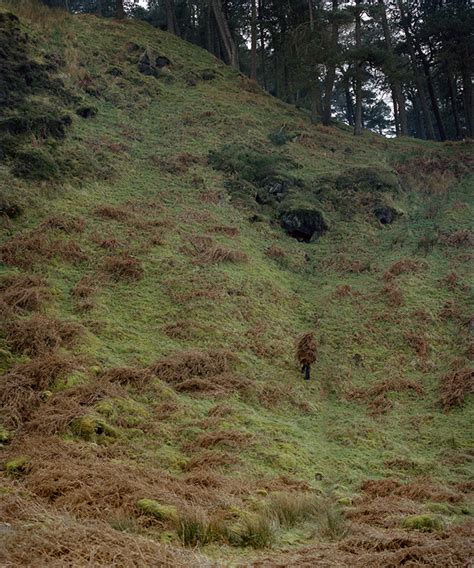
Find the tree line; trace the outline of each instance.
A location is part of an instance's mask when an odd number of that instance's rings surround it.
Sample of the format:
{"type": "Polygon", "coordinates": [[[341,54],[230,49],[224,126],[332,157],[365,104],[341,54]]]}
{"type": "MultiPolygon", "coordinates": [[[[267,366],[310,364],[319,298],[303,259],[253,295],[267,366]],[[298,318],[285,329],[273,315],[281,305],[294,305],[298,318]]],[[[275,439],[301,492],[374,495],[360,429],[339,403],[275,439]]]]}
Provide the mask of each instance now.
{"type": "Polygon", "coordinates": [[[143,19],[184,39],[207,49],[217,57],[247,75],[276,97],[307,109],[313,122],[328,125],[334,120],[342,120],[352,126],[357,136],[366,128],[383,133],[434,140],[461,139],[474,136],[474,96],[472,87],[474,10],[468,0],[148,0],[146,6],[136,0],[44,0],[47,4],[66,8],[73,12],[92,12],[104,17],[131,17],[143,19]]]}

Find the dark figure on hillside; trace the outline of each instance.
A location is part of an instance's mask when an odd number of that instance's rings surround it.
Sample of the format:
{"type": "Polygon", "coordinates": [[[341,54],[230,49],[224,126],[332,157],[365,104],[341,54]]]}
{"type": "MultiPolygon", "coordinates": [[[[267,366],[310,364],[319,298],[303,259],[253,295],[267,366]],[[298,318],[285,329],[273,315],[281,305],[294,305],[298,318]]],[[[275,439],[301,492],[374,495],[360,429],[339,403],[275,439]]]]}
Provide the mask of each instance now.
{"type": "Polygon", "coordinates": [[[301,366],[301,371],[304,375],[305,380],[309,381],[310,379],[311,364],[316,361],[316,352],[317,346],[313,332],[305,332],[298,337],[296,344],[296,357],[298,362],[301,366]]]}

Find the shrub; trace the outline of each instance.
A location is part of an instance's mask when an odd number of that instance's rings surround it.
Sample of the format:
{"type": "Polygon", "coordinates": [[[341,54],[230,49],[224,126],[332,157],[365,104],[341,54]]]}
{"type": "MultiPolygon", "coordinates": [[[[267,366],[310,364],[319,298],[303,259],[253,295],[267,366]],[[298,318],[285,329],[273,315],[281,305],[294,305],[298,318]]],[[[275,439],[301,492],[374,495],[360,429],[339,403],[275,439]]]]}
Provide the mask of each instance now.
{"type": "Polygon", "coordinates": [[[281,146],[293,140],[296,136],[295,134],[290,132],[283,127],[282,127],[277,130],[269,133],[268,138],[273,144],[277,146],[281,146]]]}
{"type": "Polygon", "coordinates": [[[211,151],[208,158],[212,167],[218,170],[231,174],[235,174],[245,181],[253,183],[259,186],[265,185],[267,180],[283,174],[282,169],[289,166],[289,160],[274,154],[267,154],[255,149],[240,145],[231,144],[225,146],[219,150],[211,151]]]}

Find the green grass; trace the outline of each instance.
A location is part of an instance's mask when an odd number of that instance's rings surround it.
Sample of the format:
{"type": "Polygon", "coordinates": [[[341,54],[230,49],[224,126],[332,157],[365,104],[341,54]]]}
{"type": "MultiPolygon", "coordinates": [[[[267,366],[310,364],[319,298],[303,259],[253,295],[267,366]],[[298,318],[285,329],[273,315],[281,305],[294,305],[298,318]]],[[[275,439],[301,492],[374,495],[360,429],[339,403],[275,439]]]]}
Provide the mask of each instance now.
{"type": "MultiPolygon", "coordinates": [[[[466,148],[409,140],[386,140],[368,132],[357,141],[343,128],[311,127],[307,115],[261,92],[255,94],[242,89],[243,80],[204,51],[142,23],[120,23],[81,15],[56,23],[23,21],[38,42],[37,57],[42,49],[64,55],[70,64],[64,71],[66,84],[99,109],[96,119],[75,118],[70,134],[56,150],[62,158],[70,157],[75,164],[59,183],[27,183],[14,177],[6,166],[0,166],[0,191],[13,193],[26,212],[5,230],[1,243],[18,232],[32,229],[51,214],[69,213],[86,218],[86,231],[71,237],[79,242],[89,259],[75,266],[57,260],[32,267],[49,280],[55,299],[46,309],[52,314],[82,322],[88,329],[87,341],[77,349],[91,361],[85,373],[126,365],[146,366],[171,352],[188,348],[228,348],[238,355],[236,370],[260,388],[282,389],[272,404],[264,404],[257,394],[229,396],[225,401],[233,411],[214,429],[237,430],[252,435],[252,443],[237,450],[239,463],[221,469],[229,479],[292,476],[320,489],[341,483],[350,496],[366,478],[395,477],[406,480],[425,473],[444,483],[467,480],[468,462],[462,460],[472,442],[470,405],[444,415],[438,405],[438,381],[465,352],[465,340],[456,322],[444,321],[439,314],[446,302],[455,301],[463,317],[469,314],[469,269],[462,249],[453,249],[439,243],[425,255],[417,247],[424,235],[470,228],[473,210],[469,197],[473,179],[455,180],[443,193],[430,192],[431,177],[422,189],[398,190],[389,197],[404,214],[393,226],[381,227],[355,199],[353,219],[347,220],[319,187],[324,176],[336,176],[346,169],[372,167],[388,169],[413,157],[438,153],[456,160],[467,152],[466,148]],[[304,188],[291,194],[291,203],[318,206],[329,220],[330,231],[316,243],[302,244],[286,236],[266,211],[247,198],[240,207],[224,189],[225,176],[207,164],[208,153],[226,144],[240,144],[292,160],[292,174],[304,181],[304,188]],[[392,407],[385,415],[371,416],[365,403],[347,399],[346,392],[397,376],[422,383],[426,394],[389,393],[392,407]],[[114,282],[103,272],[103,261],[110,253],[96,244],[107,237],[116,239],[144,264],[144,277],[136,282],[114,282]],[[173,81],[169,83],[140,75],[124,51],[127,42],[154,46],[173,61],[173,81]],[[209,233],[216,242],[247,254],[248,262],[198,265],[186,250],[197,236],[209,233]],[[424,271],[395,277],[405,302],[399,307],[390,307],[382,293],[385,270],[402,258],[423,258],[429,267],[424,271]],[[294,360],[294,339],[301,331],[314,328],[320,346],[311,384],[304,383],[294,360]],[[86,274],[98,281],[92,310],[77,314],[71,288],[86,274]],[[122,221],[100,219],[93,210],[101,204],[134,207],[131,217],[122,221]],[[185,151],[199,158],[198,164],[175,174],[159,167],[185,151]],[[422,362],[405,340],[409,331],[424,334],[429,346],[428,361],[422,362]],[[198,327],[185,339],[169,337],[165,327],[179,320],[197,322],[198,327]],[[219,78],[190,87],[185,84],[188,75],[210,67],[218,69],[219,78]],[[82,72],[79,61],[102,93],[98,99],[81,91],[76,83],[82,72]],[[267,137],[284,127],[300,137],[277,148],[267,137]],[[264,254],[272,243],[283,249],[286,258],[276,262],[264,254]],[[212,233],[214,226],[237,226],[240,235],[233,237],[212,233]],[[370,267],[366,272],[349,272],[341,261],[359,261],[370,267]],[[457,273],[461,283],[451,290],[442,280],[451,270],[457,273]],[[348,284],[357,294],[337,298],[336,288],[348,284]],[[124,69],[123,78],[104,74],[114,64],[124,69]],[[151,244],[151,234],[160,229],[164,245],[151,244]],[[142,226],[142,221],[159,221],[163,227],[142,226]],[[257,212],[264,222],[248,221],[257,212]],[[437,211],[427,219],[426,211],[434,207],[437,211]]],[[[167,469],[180,477],[193,454],[184,445],[210,429],[202,424],[215,401],[174,392],[164,385],[156,399],[131,392],[129,404],[111,398],[96,407],[118,433],[127,460],[167,469]],[[173,400],[180,410],[160,420],[150,437],[143,424],[150,420],[157,404],[173,400]]],[[[205,544],[209,537],[192,524],[181,527],[181,538],[185,544],[205,544]]],[[[248,533],[251,546],[267,546],[273,539],[273,531],[259,528],[248,533]]],[[[328,533],[339,532],[338,519],[327,518],[328,533]]],[[[1,274],[15,273],[16,269],[2,265],[1,274]]]]}

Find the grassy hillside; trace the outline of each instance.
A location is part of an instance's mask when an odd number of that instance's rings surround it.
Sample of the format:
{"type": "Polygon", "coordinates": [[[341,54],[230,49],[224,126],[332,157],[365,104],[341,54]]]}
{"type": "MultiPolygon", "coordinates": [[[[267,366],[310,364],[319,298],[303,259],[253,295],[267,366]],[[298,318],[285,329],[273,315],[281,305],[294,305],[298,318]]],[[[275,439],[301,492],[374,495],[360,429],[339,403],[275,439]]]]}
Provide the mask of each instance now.
{"type": "Polygon", "coordinates": [[[469,556],[472,426],[471,312],[469,281],[472,276],[472,146],[467,142],[438,144],[412,140],[388,140],[367,132],[356,140],[345,126],[314,127],[304,113],[273,98],[204,51],[145,24],[66,15],[27,3],[0,2],[0,55],[4,61],[0,118],[1,330],[0,338],[2,475],[0,536],[2,565],[61,566],[332,566],[465,565],[469,556]],[[319,348],[311,382],[304,382],[295,359],[295,339],[304,331],[314,330],[319,348]],[[319,221],[315,234],[284,228],[285,218],[305,210],[319,221]]]}

